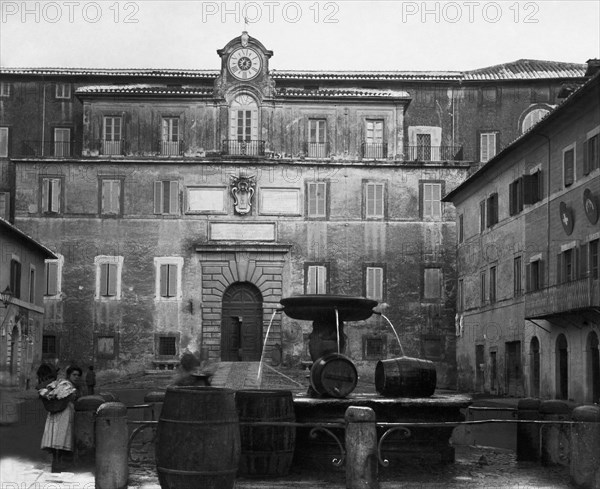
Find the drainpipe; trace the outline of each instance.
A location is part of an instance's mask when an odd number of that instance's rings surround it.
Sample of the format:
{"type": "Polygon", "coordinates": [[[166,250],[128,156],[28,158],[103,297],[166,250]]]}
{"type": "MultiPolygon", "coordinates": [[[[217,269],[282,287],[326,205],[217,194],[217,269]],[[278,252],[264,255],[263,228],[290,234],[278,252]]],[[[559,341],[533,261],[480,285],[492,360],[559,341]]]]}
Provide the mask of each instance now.
{"type": "Polygon", "coordinates": [[[45,123],[46,89],[46,84],[44,83],[42,88],[43,90],[42,116],[41,145],[41,156],[44,156],[45,138],[45,123]]]}

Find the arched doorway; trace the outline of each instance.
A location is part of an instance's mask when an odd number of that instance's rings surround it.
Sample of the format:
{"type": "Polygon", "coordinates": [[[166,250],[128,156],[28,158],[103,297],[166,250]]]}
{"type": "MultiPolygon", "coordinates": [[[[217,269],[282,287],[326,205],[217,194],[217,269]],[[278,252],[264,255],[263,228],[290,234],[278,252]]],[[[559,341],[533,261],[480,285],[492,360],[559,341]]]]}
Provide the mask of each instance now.
{"type": "Polygon", "coordinates": [[[540,389],[540,348],[539,341],[537,337],[532,337],[530,344],[530,397],[539,397],[540,389]]]}
{"type": "Polygon", "coordinates": [[[557,337],[556,344],[556,399],[568,399],[568,357],[567,340],[563,333],[557,337]]]}
{"type": "Polygon", "coordinates": [[[223,295],[222,306],[221,349],[221,361],[259,361],[261,357],[263,322],[262,295],[256,286],[247,282],[239,282],[233,284],[226,289],[223,295]]]}
{"type": "Polygon", "coordinates": [[[594,332],[589,332],[587,339],[587,368],[588,390],[590,394],[591,402],[596,403],[600,403],[600,356],[598,335],[594,332]]]}

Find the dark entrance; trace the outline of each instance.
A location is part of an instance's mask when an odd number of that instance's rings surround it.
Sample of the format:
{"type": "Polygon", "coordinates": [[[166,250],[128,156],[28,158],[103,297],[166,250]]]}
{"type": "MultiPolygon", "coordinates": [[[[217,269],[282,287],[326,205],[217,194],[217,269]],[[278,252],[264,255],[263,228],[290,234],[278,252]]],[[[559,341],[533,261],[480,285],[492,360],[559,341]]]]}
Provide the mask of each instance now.
{"type": "Polygon", "coordinates": [[[540,388],[540,348],[539,341],[536,337],[532,337],[530,344],[530,397],[539,397],[540,388]]]}
{"type": "Polygon", "coordinates": [[[568,399],[568,354],[566,337],[562,334],[560,334],[557,339],[556,344],[556,398],[561,399],[568,399]]]}
{"type": "Polygon", "coordinates": [[[594,403],[600,403],[600,362],[599,341],[598,336],[594,331],[588,334],[588,378],[590,383],[591,401],[594,403]]]}
{"type": "Polygon", "coordinates": [[[507,395],[512,396],[520,395],[519,389],[521,378],[521,374],[522,370],[521,365],[521,344],[518,340],[514,342],[508,342],[505,344],[506,350],[506,391],[507,395]]]}
{"type": "Polygon", "coordinates": [[[263,321],[262,296],[258,288],[246,281],[233,284],[226,289],[223,295],[222,306],[221,349],[221,361],[259,361],[261,356],[263,321]]]}
{"type": "Polygon", "coordinates": [[[498,394],[497,389],[498,391],[497,374],[497,351],[490,351],[490,391],[494,394],[498,394]]]}
{"type": "Polygon", "coordinates": [[[476,388],[476,392],[484,392],[484,370],[485,366],[484,361],[484,345],[476,345],[475,358],[475,366],[476,388]]]}

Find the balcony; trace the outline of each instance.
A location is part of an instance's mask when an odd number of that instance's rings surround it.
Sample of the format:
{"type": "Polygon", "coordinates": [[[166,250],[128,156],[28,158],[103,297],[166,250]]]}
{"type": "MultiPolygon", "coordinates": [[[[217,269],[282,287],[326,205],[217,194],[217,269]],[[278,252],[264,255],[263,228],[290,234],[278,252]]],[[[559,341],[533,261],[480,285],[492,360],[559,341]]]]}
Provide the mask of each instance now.
{"type": "Polygon", "coordinates": [[[317,142],[304,142],[304,151],[307,157],[309,158],[324,159],[330,157],[330,146],[329,142],[315,143],[317,142]]]}
{"type": "Polygon", "coordinates": [[[462,146],[422,146],[406,146],[405,161],[426,162],[430,161],[434,162],[449,161],[463,161],[463,155],[462,146]]]}
{"type": "Polygon", "coordinates": [[[361,155],[363,159],[371,159],[378,160],[387,158],[388,151],[388,147],[387,143],[373,143],[363,142],[361,146],[361,155]]]}
{"type": "Polygon", "coordinates": [[[552,286],[525,294],[525,319],[546,318],[563,314],[576,313],[598,310],[600,307],[600,289],[598,279],[593,279],[588,277],[561,284],[552,286]]]}
{"type": "Polygon", "coordinates": [[[74,156],[75,152],[75,141],[23,141],[20,150],[16,156],[29,157],[45,157],[68,158],[74,156]]]}
{"type": "Polygon", "coordinates": [[[230,156],[264,156],[265,152],[265,140],[224,140],[222,144],[222,154],[230,156]]]}
{"type": "Polygon", "coordinates": [[[180,156],[183,150],[183,145],[182,141],[162,141],[162,139],[159,143],[159,156],[180,156]]]}

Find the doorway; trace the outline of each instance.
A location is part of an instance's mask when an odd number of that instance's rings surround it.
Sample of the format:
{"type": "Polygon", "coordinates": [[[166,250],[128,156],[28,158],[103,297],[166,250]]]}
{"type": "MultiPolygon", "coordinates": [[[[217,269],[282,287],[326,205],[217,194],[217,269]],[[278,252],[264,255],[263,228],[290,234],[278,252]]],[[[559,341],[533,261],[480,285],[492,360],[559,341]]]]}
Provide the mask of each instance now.
{"type": "Polygon", "coordinates": [[[592,403],[600,403],[600,361],[599,340],[596,332],[591,332],[588,336],[587,346],[588,354],[588,383],[591,400],[592,403]]]}
{"type": "Polygon", "coordinates": [[[510,396],[516,396],[520,395],[519,389],[521,378],[521,374],[522,370],[521,365],[521,341],[505,342],[506,366],[506,394],[510,396]]]}
{"type": "Polygon", "coordinates": [[[536,337],[532,337],[530,344],[530,397],[539,397],[540,391],[540,348],[539,341],[536,337]]]}
{"type": "Polygon", "coordinates": [[[221,361],[260,361],[262,346],[263,319],[262,296],[257,287],[247,282],[238,282],[229,286],[223,294],[222,307],[221,350],[221,361]]]}
{"type": "Polygon", "coordinates": [[[568,350],[566,337],[562,334],[560,334],[557,339],[556,344],[556,399],[568,399],[568,350]]]}

